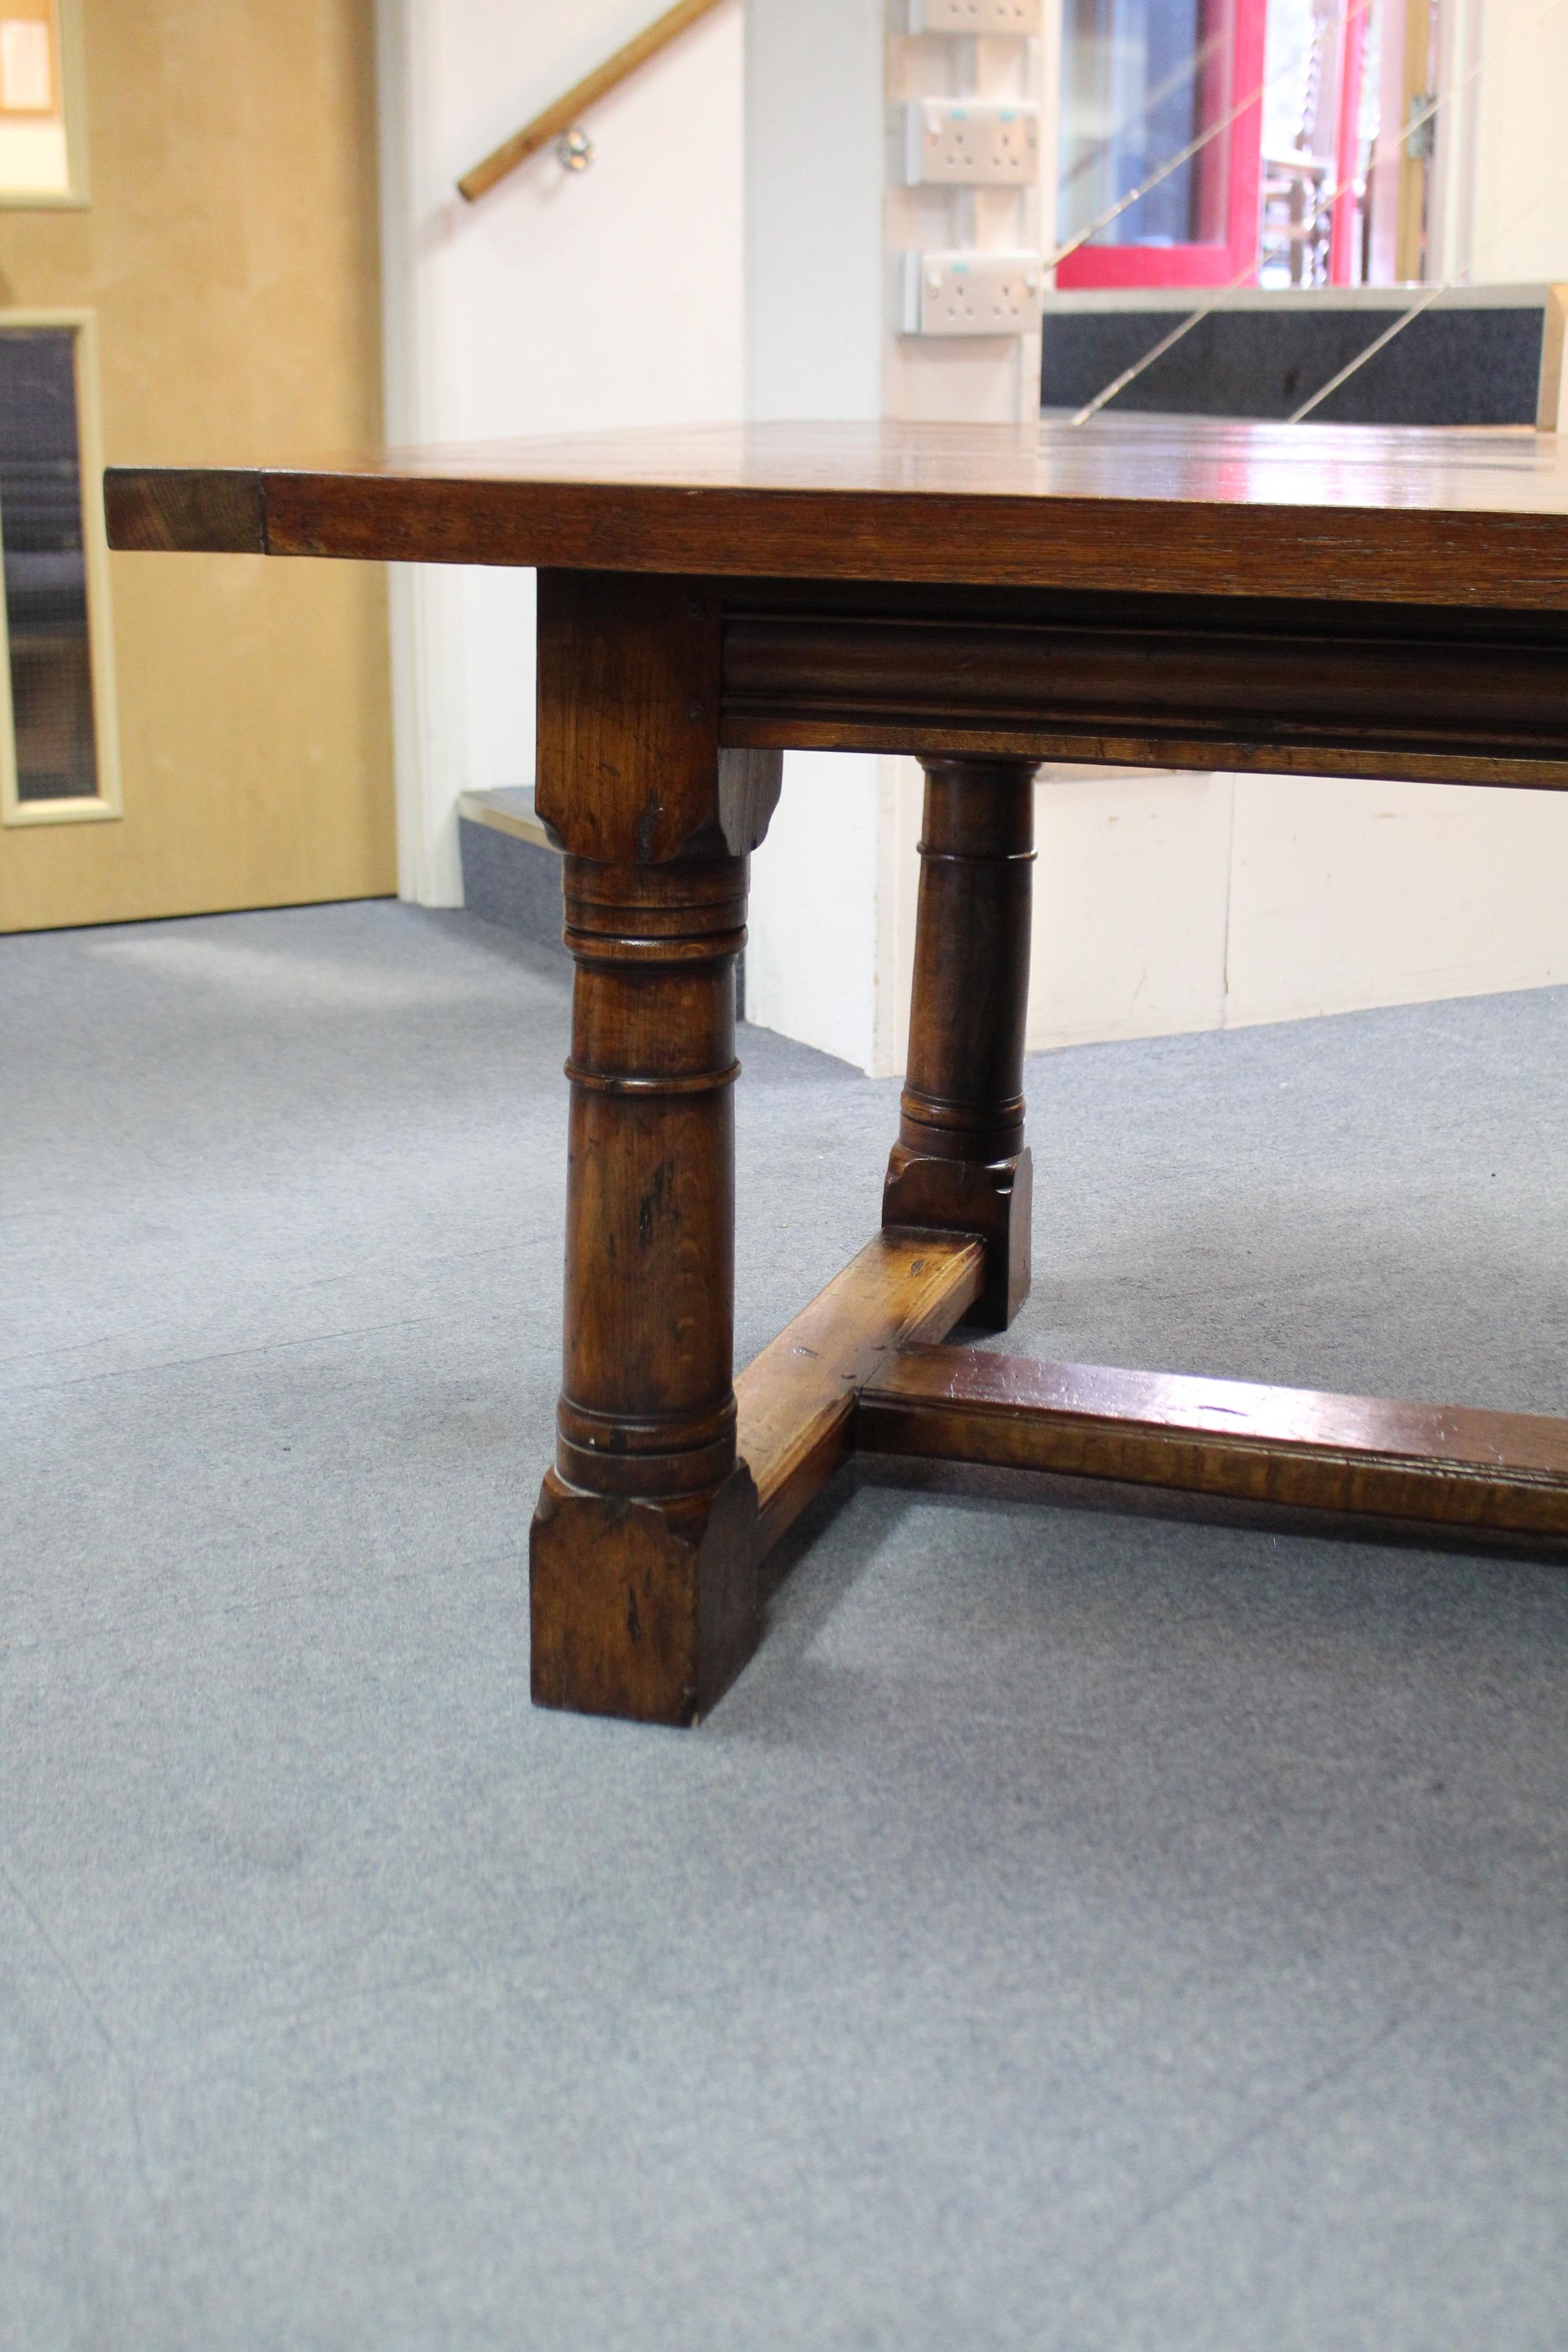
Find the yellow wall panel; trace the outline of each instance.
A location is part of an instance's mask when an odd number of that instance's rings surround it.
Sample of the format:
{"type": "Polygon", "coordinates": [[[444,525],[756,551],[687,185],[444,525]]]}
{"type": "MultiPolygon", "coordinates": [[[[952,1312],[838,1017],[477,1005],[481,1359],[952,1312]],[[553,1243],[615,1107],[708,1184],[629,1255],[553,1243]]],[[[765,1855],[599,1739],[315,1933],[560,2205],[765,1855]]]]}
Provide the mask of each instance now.
{"type": "MultiPolygon", "coordinates": [[[[373,11],[365,0],[86,0],[84,36],[91,199],[87,210],[0,213],[0,307],[96,310],[106,462],[238,462],[359,445],[378,436],[380,370],[373,11]]],[[[17,826],[0,832],[0,930],[388,893],[396,887],[384,577],[375,567],[117,553],[110,561],[124,814],[118,821],[17,826]]]]}

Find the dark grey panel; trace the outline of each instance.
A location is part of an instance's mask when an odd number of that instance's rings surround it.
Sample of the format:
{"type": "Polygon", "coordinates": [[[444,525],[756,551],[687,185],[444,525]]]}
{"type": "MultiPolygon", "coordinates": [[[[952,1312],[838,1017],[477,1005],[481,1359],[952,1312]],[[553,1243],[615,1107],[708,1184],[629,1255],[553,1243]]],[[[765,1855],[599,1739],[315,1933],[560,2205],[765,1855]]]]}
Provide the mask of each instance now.
{"type": "MultiPolygon", "coordinates": [[[[1119,410],[1200,415],[1285,418],[1403,315],[1396,299],[1386,310],[1314,308],[1215,311],[1146,370],[1110,406],[1119,410]]],[[[1416,318],[1314,413],[1325,422],[1439,425],[1534,425],[1544,322],[1540,307],[1432,310],[1416,318]]],[[[1047,408],[1079,408],[1152,348],[1180,321],[1171,310],[1052,312],[1045,319],[1041,404],[1047,408]]]]}

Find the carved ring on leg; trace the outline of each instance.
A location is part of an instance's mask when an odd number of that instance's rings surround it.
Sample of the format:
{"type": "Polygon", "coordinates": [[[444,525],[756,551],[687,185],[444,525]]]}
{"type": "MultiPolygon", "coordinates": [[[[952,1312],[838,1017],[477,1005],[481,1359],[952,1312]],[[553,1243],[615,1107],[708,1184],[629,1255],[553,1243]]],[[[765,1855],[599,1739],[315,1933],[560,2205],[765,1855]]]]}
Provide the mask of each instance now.
{"type": "Polygon", "coordinates": [[[534,1697],[541,1704],[668,1723],[688,1723],[711,1706],[755,1645],[758,1631],[754,1485],[736,1458],[732,1354],[734,960],[744,941],[745,860],[728,856],[652,866],[611,866],[573,857],[565,863],[566,942],[575,960],[568,1188],[566,1324],[556,1467],[545,1479],[530,1546],[534,1697]]]}

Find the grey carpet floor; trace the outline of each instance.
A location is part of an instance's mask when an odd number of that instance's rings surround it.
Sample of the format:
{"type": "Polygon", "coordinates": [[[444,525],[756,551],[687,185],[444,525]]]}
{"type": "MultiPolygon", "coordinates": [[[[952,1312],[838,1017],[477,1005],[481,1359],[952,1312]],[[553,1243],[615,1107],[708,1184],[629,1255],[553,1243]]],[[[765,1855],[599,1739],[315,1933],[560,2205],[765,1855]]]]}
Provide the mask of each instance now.
{"type": "MultiPolygon", "coordinates": [[[[897,1485],[873,1463],[813,1508],[758,1658],[706,1727],[682,1737],[531,1711],[523,1535],[547,1446],[558,1355],[566,998],[561,968],[471,920],[374,904],[0,941],[0,2344],[26,2349],[490,2347],[541,2352],[769,2352],[1560,2347],[1568,2337],[1568,1568],[1142,1507],[1110,1489],[897,1485]]],[[[1568,1412],[1568,990],[1046,1056],[1032,1065],[1037,1292],[1011,1343],[1039,1352],[1568,1412]]],[[[870,1231],[897,1089],[752,1030],[740,1098],[740,1353],[758,1348],[870,1231]]]]}

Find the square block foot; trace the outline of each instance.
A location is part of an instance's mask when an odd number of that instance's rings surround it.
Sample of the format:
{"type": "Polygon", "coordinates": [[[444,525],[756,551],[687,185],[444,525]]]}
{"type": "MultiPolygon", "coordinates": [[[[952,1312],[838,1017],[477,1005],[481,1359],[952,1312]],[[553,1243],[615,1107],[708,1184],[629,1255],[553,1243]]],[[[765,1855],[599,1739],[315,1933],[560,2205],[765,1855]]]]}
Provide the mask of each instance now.
{"type": "Polygon", "coordinates": [[[882,1225],[933,1228],[976,1234],[986,1244],[986,1270],[981,1295],[969,1314],[982,1328],[1005,1329],[1029,1296],[1031,1275],[1032,1160],[1027,1147],[1016,1158],[986,1163],[919,1154],[897,1143],[890,1155],[883,1195],[882,1225]]]}
{"type": "Polygon", "coordinates": [[[689,1726],[710,1710],[752,1653],[760,1634],[756,1489],[749,1470],[742,1464],[715,1495],[668,1503],[594,1496],[568,1486],[552,1471],[546,1475],[531,1531],[531,1696],[539,1706],[672,1726],[689,1726]]]}

